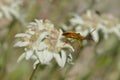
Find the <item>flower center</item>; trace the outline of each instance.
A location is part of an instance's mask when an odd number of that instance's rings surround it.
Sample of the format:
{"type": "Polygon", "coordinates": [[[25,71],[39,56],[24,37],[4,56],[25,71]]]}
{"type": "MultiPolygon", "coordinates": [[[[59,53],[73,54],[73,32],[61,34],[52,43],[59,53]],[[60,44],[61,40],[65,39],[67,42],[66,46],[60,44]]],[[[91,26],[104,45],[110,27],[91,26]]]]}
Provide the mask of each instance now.
{"type": "Polygon", "coordinates": [[[38,34],[36,32],[35,34],[31,36],[30,42],[35,42],[38,38],[38,34]]]}

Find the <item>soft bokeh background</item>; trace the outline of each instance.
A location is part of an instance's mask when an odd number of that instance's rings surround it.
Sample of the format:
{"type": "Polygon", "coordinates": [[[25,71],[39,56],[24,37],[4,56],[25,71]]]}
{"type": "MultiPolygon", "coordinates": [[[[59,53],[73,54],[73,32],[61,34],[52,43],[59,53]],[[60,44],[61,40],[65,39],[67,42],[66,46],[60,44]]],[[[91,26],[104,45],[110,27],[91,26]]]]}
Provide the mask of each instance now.
{"type": "MultiPolygon", "coordinates": [[[[84,14],[87,10],[91,10],[98,11],[102,14],[107,13],[114,15],[117,19],[120,19],[120,0],[23,0],[23,2],[16,3],[18,1],[16,0],[0,0],[0,80],[29,80],[33,70],[33,62],[31,61],[22,60],[19,64],[17,61],[18,57],[22,54],[23,50],[22,48],[14,48],[13,46],[15,42],[15,38],[14,37],[16,33],[23,32],[25,28],[26,24],[27,24],[35,19],[48,19],[52,21],[55,24],[56,28],[60,28],[61,23],[66,23],[66,22],[69,17],[70,13],[75,13],[79,15],[84,14]],[[4,9],[10,14],[10,15],[6,17],[6,15],[3,15],[1,7],[5,5],[10,7],[4,9]],[[11,8],[10,5],[15,5],[15,4],[19,7],[16,10],[16,8],[10,11],[9,8],[11,8]],[[13,1],[11,2],[5,3],[7,2],[5,1],[13,1]]],[[[67,64],[64,68],[60,68],[57,64],[50,66],[41,65],[37,70],[34,76],[34,80],[120,80],[120,42],[119,38],[115,35],[111,34],[107,40],[102,39],[97,43],[92,43],[81,48],[80,47],[76,41],[72,44],[75,48],[75,52],[71,54],[73,55],[73,60],[74,64],[73,65],[67,64]],[[100,52],[100,53],[96,52],[96,50],[100,52]]],[[[105,34],[100,34],[101,36],[105,34]]]]}

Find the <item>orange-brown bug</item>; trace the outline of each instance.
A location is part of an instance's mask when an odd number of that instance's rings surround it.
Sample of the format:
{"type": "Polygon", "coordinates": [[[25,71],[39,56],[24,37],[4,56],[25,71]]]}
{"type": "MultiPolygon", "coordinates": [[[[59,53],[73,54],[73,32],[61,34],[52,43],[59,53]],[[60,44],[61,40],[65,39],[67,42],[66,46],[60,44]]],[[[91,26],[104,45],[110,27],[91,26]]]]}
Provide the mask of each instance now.
{"type": "MultiPolygon", "coordinates": [[[[68,38],[71,38],[76,39],[81,41],[84,40],[90,41],[94,41],[91,34],[95,29],[91,32],[89,33],[88,34],[88,35],[84,37],[84,35],[83,37],[80,33],[70,32],[64,32],[62,35],[68,38]]],[[[81,46],[82,46],[81,42],[80,45],[81,46]]]]}

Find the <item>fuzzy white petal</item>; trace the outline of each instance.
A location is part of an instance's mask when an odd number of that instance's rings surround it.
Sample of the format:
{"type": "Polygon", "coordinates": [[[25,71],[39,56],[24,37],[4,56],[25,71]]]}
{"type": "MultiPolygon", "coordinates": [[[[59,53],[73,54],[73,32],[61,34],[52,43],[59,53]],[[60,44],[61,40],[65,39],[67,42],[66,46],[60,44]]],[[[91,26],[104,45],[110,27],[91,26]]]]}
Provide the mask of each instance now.
{"type": "Polygon", "coordinates": [[[33,54],[33,51],[31,50],[27,51],[26,50],[25,56],[26,60],[30,59],[33,54]]]}
{"type": "Polygon", "coordinates": [[[29,29],[28,34],[32,35],[36,33],[35,32],[31,30],[30,31],[29,29]]]}
{"type": "Polygon", "coordinates": [[[38,26],[39,30],[43,30],[44,29],[44,25],[42,23],[44,22],[36,19],[35,20],[38,26]]]}
{"type": "Polygon", "coordinates": [[[29,38],[32,37],[28,34],[24,33],[18,33],[20,34],[16,34],[15,37],[25,37],[29,38]]]}
{"type": "Polygon", "coordinates": [[[70,21],[72,24],[73,25],[79,24],[83,24],[84,22],[81,17],[77,16],[79,15],[74,14],[74,18],[70,19],[70,21]]]}
{"type": "Polygon", "coordinates": [[[37,60],[38,59],[36,55],[32,55],[31,58],[33,60],[37,60]]]}
{"type": "Polygon", "coordinates": [[[17,41],[19,42],[15,43],[14,47],[23,47],[28,45],[30,43],[28,42],[17,41]]]}
{"type": "Polygon", "coordinates": [[[43,50],[47,48],[47,44],[46,44],[43,42],[39,43],[38,51],[39,50],[43,50]]]}
{"type": "Polygon", "coordinates": [[[64,44],[63,47],[66,48],[70,48],[74,53],[74,49],[71,45],[67,44],[64,44]]]}
{"type": "Polygon", "coordinates": [[[34,22],[29,23],[29,26],[26,26],[29,28],[37,26],[38,25],[34,22]]]}
{"type": "Polygon", "coordinates": [[[38,37],[39,42],[45,38],[46,38],[49,33],[47,32],[43,32],[39,37],[39,39],[38,37]]]}
{"type": "Polygon", "coordinates": [[[97,31],[94,31],[94,34],[92,34],[93,38],[94,41],[97,42],[99,41],[99,36],[97,31]]]}
{"type": "Polygon", "coordinates": [[[24,57],[25,59],[25,53],[24,53],[21,55],[20,56],[17,61],[18,62],[20,62],[24,57]]]}
{"type": "Polygon", "coordinates": [[[53,54],[55,59],[60,67],[64,67],[64,66],[66,62],[66,53],[63,51],[61,51],[61,57],[60,54],[55,53],[53,54]]]}
{"type": "Polygon", "coordinates": [[[49,63],[52,59],[53,58],[53,54],[50,52],[46,50],[42,51],[44,52],[37,52],[37,55],[42,65],[43,64],[49,64],[49,63]]]}
{"type": "Polygon", "coordinates": [[[64,31],[65,30],[69,30],[67,29],[71,27],[66,26],[68,25],[62,24],[61,25],[64,31]]]}

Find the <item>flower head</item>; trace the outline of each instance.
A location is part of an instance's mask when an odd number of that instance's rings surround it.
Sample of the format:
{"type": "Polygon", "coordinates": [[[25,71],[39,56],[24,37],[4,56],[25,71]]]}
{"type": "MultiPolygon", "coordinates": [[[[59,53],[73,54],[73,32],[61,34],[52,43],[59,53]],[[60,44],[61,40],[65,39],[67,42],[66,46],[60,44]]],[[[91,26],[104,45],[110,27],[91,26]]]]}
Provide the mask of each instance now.
{"type": "Polygon", "coordinates": [[[19,9],[22,2],[22,0],[3,0],[5,1],[1,1],[0,6],[0,18],[5,17],[6,17],[6,18],[11,20],[13,17],[13,16],[18,19],[20,15],[19,14],[19,9]]]}
{"type": "Polygon", "coordinates": [[[61,39],[62,39],[62,30],[59,30],[55,29],[54,25],[49,21],[48,20],[42,21],[44,20],[34,20],[37,22],[33,22],[29,24],[25,33],[20,33],[15,35],[15,37],[16,37],[20,39],[14,46],[20,47],[24,47],[25,51],[20,57],[19,56],[18,63],[21,59],[25,58],[26,60],[33,59],[35,60],[34,67],[35,69],[35,65],[39,63],[44,64],[50,64],[50,61],[54,58],[60,67],[64,67],[65,64],[67,60],[68,60],[67,55],[71,53],[66,53],[66,50],[63,48],[68,48],[72,50],[73,52],[74,50],[71,45],[68,44],[63,42],[61,39]]]}
{"type": "Polygon", "coordinates": [[[86,35],[91,31],[95,29],[94,33],[92,35],[94,40],[97,42],[99,41],[99,31],[101,30],[104,35],[103,36],[106,40],[111,32],[112,33],[113,33],[117,35],[120,40],[120,34],[119,36],[120,32],[120,24],[118,19],[113,16],[109,14],[98,14],[93,11],[88,10],[86,13],[80,16],[76,14],[73,15],[73,18],[70,19],[70,26],[68,26],[64,25],[63,28],[64,29],[66,30],[69,29],[67,30],[74,29],[76,33],[77,32],[81,33],[84,37],[86,35]]]}

